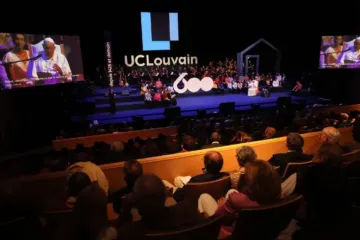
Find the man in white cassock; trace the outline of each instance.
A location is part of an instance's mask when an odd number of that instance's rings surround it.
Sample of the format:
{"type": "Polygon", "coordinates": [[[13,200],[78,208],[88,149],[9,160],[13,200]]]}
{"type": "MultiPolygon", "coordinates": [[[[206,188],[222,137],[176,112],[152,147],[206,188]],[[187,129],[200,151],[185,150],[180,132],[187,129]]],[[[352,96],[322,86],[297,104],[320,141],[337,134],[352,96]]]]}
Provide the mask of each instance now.
{"type": "Polygon", "coordinates": [[[344,54],[340,62],[342,63],[340,64],[347,64],[348,66],[348,68],[359,68],[360,66],[360,37],[357,37],[354,42],[354,46],[347,50],[344,54]]]}
{"type": "Polygon", "coordinates": [[[34,61],[30,63],[27,74],[29,79],[49,78],[56,79],[71,80],[71,70],[68,61],[64,55],[55,51],[55,41],[51,38],[45,38],[43,42],[43,47],[44,51],[40,52],[41,57],[34,61]]]}

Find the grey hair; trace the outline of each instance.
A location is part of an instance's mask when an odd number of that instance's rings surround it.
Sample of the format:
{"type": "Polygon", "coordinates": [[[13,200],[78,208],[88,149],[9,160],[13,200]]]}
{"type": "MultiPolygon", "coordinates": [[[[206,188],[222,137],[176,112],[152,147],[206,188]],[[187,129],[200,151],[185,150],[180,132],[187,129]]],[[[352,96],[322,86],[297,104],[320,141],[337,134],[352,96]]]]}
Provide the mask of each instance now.
{"type": "Polygon", "coordinates": [[[329,143],[333,144],[337,144],[338,143],[341,136],[340,132],[336,128],[332,127],[327,127],[322,130],[322,134],[324,134],[327,138],[329,143]]]}
{"type": "Polygon", "coordinates": [[[242,146],[236,150],[237,159],[240,166],[244,166],[247,162],[253,161],[257,159],[257,155],[255,151],[252,147],[248,146],[242,146]]]}

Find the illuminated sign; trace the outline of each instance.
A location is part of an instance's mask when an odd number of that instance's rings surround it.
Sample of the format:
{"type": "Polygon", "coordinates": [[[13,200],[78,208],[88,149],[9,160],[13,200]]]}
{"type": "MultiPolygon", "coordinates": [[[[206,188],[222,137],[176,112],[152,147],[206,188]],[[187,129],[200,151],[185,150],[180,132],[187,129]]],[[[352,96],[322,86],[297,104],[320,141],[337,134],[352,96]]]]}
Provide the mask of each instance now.
{"type": "Polygon", "coordinates": [[[109,87],[112,88],[113,88],[114,83],[113,79],[112,68],[112,58],[111,47],[111,43],[109,42],[105,42],[106,59],[107,71],[109,78],[109,87]]]}
{"type": "Polygon", "coordinates": [[[169,28],[165,29],[160,29],[165,27],[160,23],[156,21],[156,25],[153,21],[152,23],[152,14],[149,12],[141,12],[141,21],[142,39],[143,51],[169,50],[170,50],[170,41],[179,41],[178,20],[178,13],[166,13],[166,17],[163,13],[153,13],[153,15],[159,16],[163,15],[167,18],[167,14],[169,19],[165,19],[169,22],[168,23],[169,28]],[[159,30],[165,32],[166,37],[162,36],[158,36],[154,30],[159,30]],[[156,40],[160,38],[162,40],[156,40]]]}
{"type": "Polygon", "coordinates": [[[182,73],[174,82],[173,87],[176,92],[181,94],[186,92],[188,90],[193,93],[197,92],[201,89],[203,91],[210,91],[213,87],[213,79],[209,78],[211,77],[206,77],[200,80],[200,79],[194,77],[187,80],[184,77],[189,74],[185,73],[182,73]],[[184,85],[185,86],[181,89],[178,88],[178,85],[181,81],[184,85]]]}
{"type": "Polygon", "coordinates": [[[146,66],[159,66],[163,65],[167,66],[174,65],[197,65],[198,63],[198,58],[194,56],[190,56],[188,53],[186,56],[178,57],[157,57],[153,59],[150,58],[149,55],[136,55],[138,56],[131,55],[129,61],[128,56],[124,56],[124,61],[126,66],[129,67],[137,66],[141,67],[146,66]]]}

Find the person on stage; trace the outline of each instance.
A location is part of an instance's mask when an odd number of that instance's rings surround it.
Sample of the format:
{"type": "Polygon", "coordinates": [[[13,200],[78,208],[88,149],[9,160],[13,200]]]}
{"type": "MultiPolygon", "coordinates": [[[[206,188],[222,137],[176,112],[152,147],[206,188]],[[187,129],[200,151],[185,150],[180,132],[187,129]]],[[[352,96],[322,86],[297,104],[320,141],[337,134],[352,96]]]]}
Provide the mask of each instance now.
{"type": "Polygon", "coordinates": [[[26,61],[30,58],[29,51],[25,49],[25,38],[24,34],[18,33],[12,37],[14,45],[14,47],[11,51],[7,52],[3,58],[3,62],[6,63],[24,60],[21,62],[14,63],[8,65],[8,69],[10,74],[9,78],[12,80],[22,80],[27,78],[26,74],[28,69],[29,61],[26,61]]]}
{"type": "Polygon", "coordinates": [[[41,57],[33,62],[30,63],[27,75],[29,79],[50,78],[55,78],[71,80],[71,70],[68,62],[65,56],[60,53],[55,51],[55,41],[51,38],[44,38],[43,45],[44,51],[39,53],[41,53],[41,57]]]}
{"type": "Polygon", "coordinates": [[[345,52],[340,62],[343,64],[348,65],[349,68],[359,68],[360,66],[360,37],[358,37],[354,42],[354,46],[345,52]]]}

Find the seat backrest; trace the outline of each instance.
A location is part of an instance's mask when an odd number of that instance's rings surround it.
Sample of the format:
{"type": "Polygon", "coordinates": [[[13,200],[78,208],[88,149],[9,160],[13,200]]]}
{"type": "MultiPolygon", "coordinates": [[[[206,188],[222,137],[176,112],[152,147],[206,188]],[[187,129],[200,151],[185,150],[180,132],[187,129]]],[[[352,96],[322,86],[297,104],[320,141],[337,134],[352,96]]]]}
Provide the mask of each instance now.
{"type": "Polygon", "coordinates": [[[355,150],[351,152],[344,154],[343,155],[344,161],[346,162],[350,162],[358,160],[360,160],[359,157],[360,159],[360,149],[356,150],[355,150]]]}
{"type": "Polygon", "coordinates": [[[307,161],[309,162],[296,162],[288,163],[286,167],[283,175],[283,179],[285,179],[291,175],[297,172],[302,171],[302,170],[307,168],[307,167],[314,162],[310,161],[307,161]]]}
{"type": "Polygon", "coordinates": [[[221,217],[212,217],[206,221],[202,224],[181,230],[165,232],[154,233],[150,233],[145,235],[144,239],[153,239],[160,240],[164,239],[169,240],[189,240],[198,239],[215,240],[217,239],[220,228],[220,221],[221,217]]]}
{"type": "Polygon", "coordinates": [[[200,196],[201,194],[206,193],[207,193],[217,200],[218,199],[225,196],[227,192],[230,188],[230,176],[227,176],[213,181],[197,183],[189,183],[184,186],[184,194],[186,199],[197,200],[200,196]]]}
{"type": "Polygon", "coordinates": [[[267,206],[262,206],[249,208],[245,208],[240,210],[233,235],[233,239],[252,240],[265,240],[269,239],[273,240],[286,228],[292,219],[294,217],[302,199],[302,195],[292,195],[285,199],[281,203],[267,206]]]}
{"type": "MultiPolygon", "coordinates": [[[[37,56],[40,53],[44,51],[43,46],[43,44],[44,40],[43,40],[36,44],[28,44],[29,53],[31,57],[37,56]]],[[[65,55],[65,51],[64,46],[63,44],[57,45],[59,44],[55,44],[55,51],[58,53],[63,53],[61,54],[65,55]]]]}

